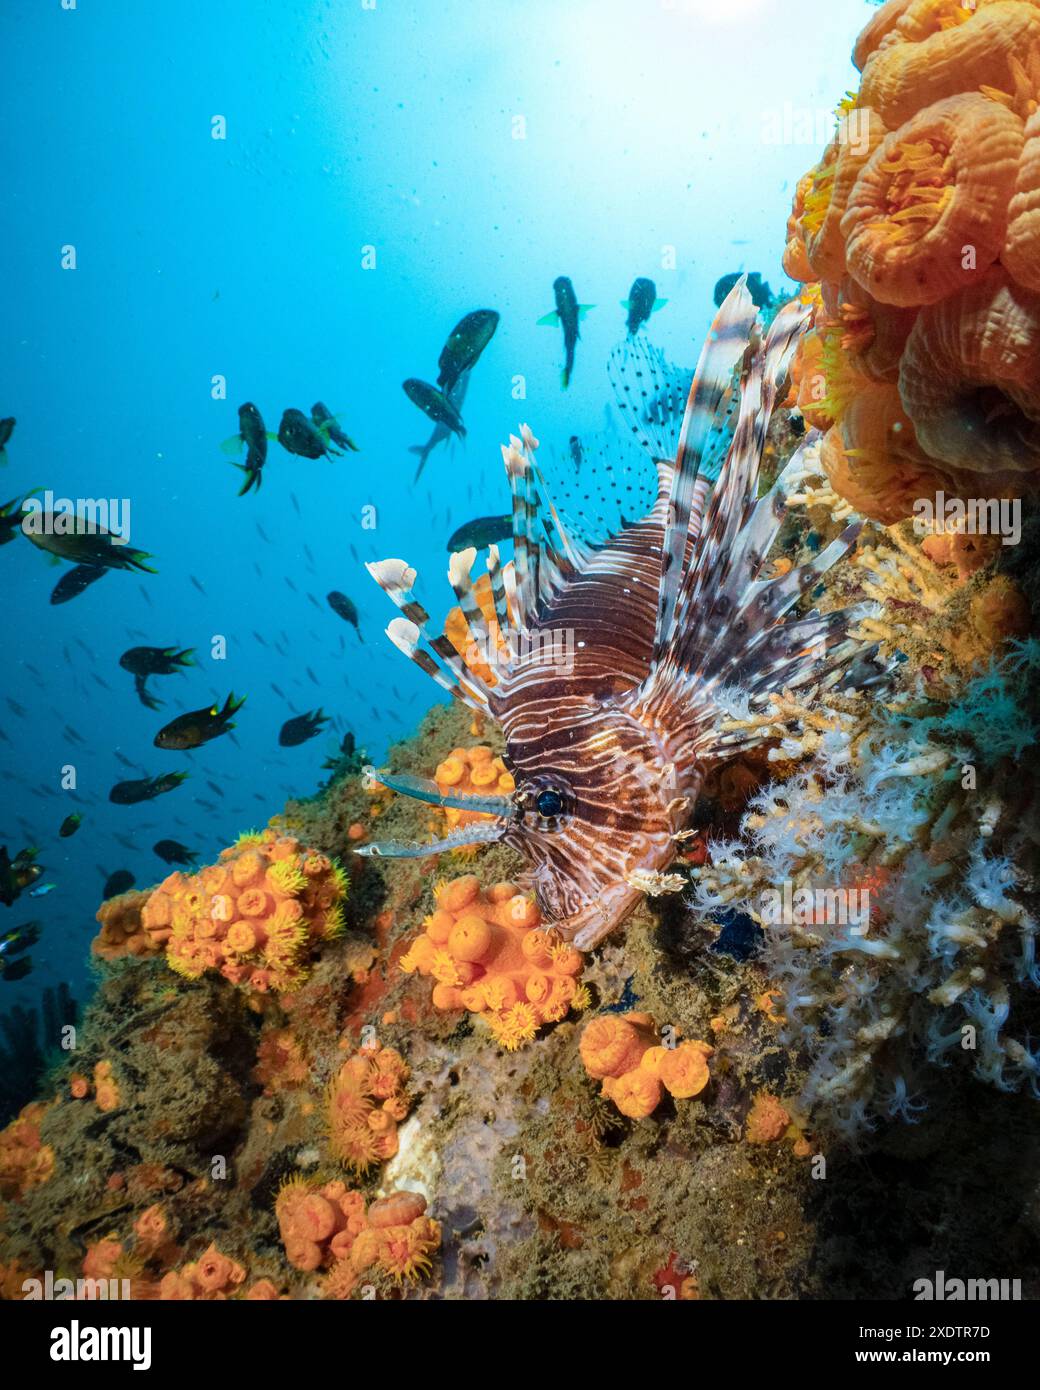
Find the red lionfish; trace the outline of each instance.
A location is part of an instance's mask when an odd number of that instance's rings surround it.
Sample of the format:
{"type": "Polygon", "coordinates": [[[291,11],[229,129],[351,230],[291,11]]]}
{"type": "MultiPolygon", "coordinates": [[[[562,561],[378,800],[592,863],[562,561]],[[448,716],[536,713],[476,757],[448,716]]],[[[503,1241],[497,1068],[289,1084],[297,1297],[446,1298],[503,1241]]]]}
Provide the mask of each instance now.
{"type": "MultiPolygon", "coordinates": [[[[598,543],[571,533],[550,501],[534,454],[539,444],[527,427],[502,450],[512,494],[514,560],[502,566],[495,546],[488,550],[487,566],[498,629],[529,639],[510,643],[493,686],[476,676],[446,636],[430,636],[428,615],[412,593],[417,573],[402,560],[388,559],[367,567],[402,612],[386,629],[391,641],[456,698],[498,721],[516,790],[510,795],[442,794],[434,782],[402,773],[369,772],[380,784],[430,803],[491,814],[432,844],[372,843],[360,853],[418,857],[462,845],[500,841],[522,852],[531,867],[522,884],[535,890],[545,917],[577,948],[590,949],[627,916],[642,896],[648,879],[671,865],[708,767],[759,742],[753,731],[720,729],[735,691],[742,709],[763,707],[769,693],[798,687],[810,693],[849,678],[848,663],[873,650],[849,635],[849,626],[873,605],[784,617],[854,544],[862,523],[854,524],[810,561],[776,578],[761,577],[765,559],[783,521],[788,490],[805,475],[806,438],[768,493],[756,501],[758,476],[768,425],[809,312],[795,302],[781,309],[762,342],[752,299],[742,281],[730,293],[714,320],[686,400],[674,461],[657,457],[657,498],[650,511],[598,543]],[[559,662],[561,635],[570,659],[559,662]]],[[[495,651],[495,636],[473,592],[474,548],[451,555],[449,577],[476,651],[495,651]]]]}

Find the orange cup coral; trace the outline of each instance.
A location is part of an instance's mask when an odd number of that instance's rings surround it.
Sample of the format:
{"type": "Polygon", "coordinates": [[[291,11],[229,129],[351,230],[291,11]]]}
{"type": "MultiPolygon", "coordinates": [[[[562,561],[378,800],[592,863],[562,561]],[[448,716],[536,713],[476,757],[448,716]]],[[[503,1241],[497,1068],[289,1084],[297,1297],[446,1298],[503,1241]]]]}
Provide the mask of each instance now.
{"type": "Polygon", "coordinates": [[[398,1150],[397,1125],[407,1115],[408,1105],[404,1088],[409,1074],[407,1066],[398,1052],[389,1047],[361,1048],[344,1063],[327,1090],[327,1110],[330,1145],[335,1156],[353,1172],[362,1173],[395,1155],[398,1150]]]}
{"type": "Polygon", "coordinates": [[[440,1243],[440,1224],[425,1216],[427,1201],[420,1193],[396,1192],[375,1201],[367,1209],[363,1195],[338,1181],[318,1186],[298,1177],[285,1184],[278,1195],[275,1212],[288,1261],[303,1271],[331,1270],[325,1284],[326,1297],[348,1298],[365,1271],[374,1269],[399,1282],[414,1281],[430,1271],[433,1255],[440,1243]]]}
{"type": "Polygon", "coordinates": [[[175,871],[151,894],[141,916],[146,931],[168,930],[167,963],[188,979],[197,979],[209,969],[218,970],[230,982],[260,992],[293,990],[303,983],[319,946],[339,935],[343,928],[342,904],[348,884],[343,870],[322,853],[302,847],[296,839],[269,830],[241,837],[234,847],[222,851],[219,862],[189,876],[175,871]]]}
{"type": "Polygon", "coordinates": [[[799,183],[788,225],[784,262],[789,274],[810,283],[817,280],[815,323],[800,354],[805,369],[797,400],[810,424],[830,430],[822,459],[834,490],[865,515],[889,524],[911,514],[916,499],[938,489],[974,496],[1020,492],[1040,486],[1040,377],[1036,362],[1040,325],[1040,9],[1035,0],[889,0],[861,33],[854,56],[863,73],[859,94],[839,108],[839,130],[820,163],[799,183]],[[901,406],[870,393],[878,385],[898,385],[901,406]],[[881,401],[886,409],[876,423],[866,417],[881,401]]]}
{"type": "Polygon", "coordinates": [[[666,1091],[678,1100],[702,1094],[710,1079],[707,1061],[715,1049],[704,1042],[689,1040],[672,1047],[661,1046],[652,1016],[642,1013],[604,1014],[589,1021],[582,1033],[579,1050],[587,1075],[600,1080],[603,1095],[610,1099],[621,1113],[631,1118],[644,1118],[653,1113],[666,1091]]]}
{"type": "Polygon", "coordinates": [[[146,929],[142,922],[142,912],[151,894],[147,890],[127,892],[102,902],[95,919],[101,924],[98,934],[91,943],[92,954],[102,960],[110,960],[125,956],[144,957],[159,955],[170,935],[169,927],[157,927],[151,930],[146,929]]]}
{"type": "Polygon", "coordinates": [[[877,109],[890,129],[902,125],[924,107],[966,91],[987,87],[1005,91],[1014,89],[1014,62],[1040,46],[1040,10],[1029,0],[976,0],[970,8],[955,0],[913,0],[864,63],[859,101],[877,109]]]}
{"type": "Polygon", "coordinates": [[[53,1147],[42,1142],[40,1125],[49,1107],[45,1103],[35,1102],[25,1106],[8,1126],[0,1132],[0,1199],[18,1199],[33,1188],[49,1180],[54,1171],[55,1157],[53,1147]]]}
{"type": "Polygon", "coordinates": [[[955,96],[924,109],[884,140],[858,174],[841,221],[848,267],[854,278],[880,302],[901,306],[932,304],[966,286],[998,259],[1006,239],[1008,208],[1023,147],[1024,131],[1018,116],[999,103],[974,93],[955,96]]]}
{"type": "Polygon", "coordinates": [[[557,932],[542,927],[538,906],[509,882],[498,883],[484,893],[476,875],[465,875],[435,888],[437,910],[425,920],[425,932],[414,941],[399,963],[402,970],[434,978],[433,1004],[440,1009],[466,1009],[485,1018],[498,1044],[513,1051],[534,1038],[540,1026],[563,1019],[570,1009],[586,1008],[589,997],[577,981],[583,967],[582,954],[564,943],[557,932]]]}
{"type": "Polygon", "coordinates": [[[994,488],[1040,470],[1040,296],[1016,285],[998,265],[956,295],[921,312],[909,338],[900,369],[899,388],[904,405],[915,425],[918,439],[927,453],[941,458],[954,468],[984,475],[994,488]]]}
{"type": "Polygon", "coordinates": [[[94,1075],[95,1101],[99,1110],[106,1113],[118,1109],[121,1103],[120,1090],[114,1077],[111,1063],[103,1060],[95,1064],[94,1075]]]}
{"type": "Polygon", "coordinates": [[[246,1277],[245,1268],[220,1252],[216,1245],[212,1243],[199,1259],[187,1265],[180,1271],[169,1271],[160,1282],[158,1296],[163,1301],[223,1301],[237,1294],[246,1277]]]}

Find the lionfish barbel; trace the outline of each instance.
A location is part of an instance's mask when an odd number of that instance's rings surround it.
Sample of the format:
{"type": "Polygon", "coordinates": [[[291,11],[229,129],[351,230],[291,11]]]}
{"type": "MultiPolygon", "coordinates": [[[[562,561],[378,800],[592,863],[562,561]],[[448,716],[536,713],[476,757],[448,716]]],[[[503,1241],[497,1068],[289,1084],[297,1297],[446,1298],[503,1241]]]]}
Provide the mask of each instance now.
{"type": "Polygon", "coordinates": [[[757,499],[758,476],[770,419],[810,312],[795,302],[780,310],[762,341],[754,305],[743,281],[734,286],[716,316],[687,396],[674,458],[660,458],[653,439],[632,425],[657,468],[657,499],[647,513],[598,543],[570,529],[552,504],[535,458],[538,442],[526,426],[502,449],[512,496],[514,561],[504,566],[494,545],[485,560],[496,619],[489,623],[474,591],[475,548],[452,554],[448,574],[475,651],[495,651],[498,634],[521,634],[529,640],[506,643],[492,684],[479,677],[446,636],[430,636],[429,616],[412,592],[417,573],[403,561],[389,558],[367,567],[402,612],[386,629],[391,641],[456,698],[498,722],[516,789],[511,795],[443,794],[435,782],[407,774],[369,771],[379,783],[420,800],[488,815],[427,846],[393,841],[368,844],[360,853],[418,857],[469,844],[499,841],[522,852],[530,867],[522,886],[535,891],[544,915],[577,948],[589,950],[620,923],[643,897],[643,886],[672,865],[707,769],[759,742],[753,729],[723,730],[728,692],[761,709],[771,693],[793,688],[811,694],[847,678],[849,662],[873,650],[850,634],[850,626],[874,606],[785,615],[854,544],[862,523],[854,524],[807,562],[776,577],[763,577],[766,558],[785,516],[787,493],[807,473],[805,453],[818,436],[808,435],[768,492],[757,499]],[[565,664],[546,658],[563,647],[570,656],[565,664]]]}

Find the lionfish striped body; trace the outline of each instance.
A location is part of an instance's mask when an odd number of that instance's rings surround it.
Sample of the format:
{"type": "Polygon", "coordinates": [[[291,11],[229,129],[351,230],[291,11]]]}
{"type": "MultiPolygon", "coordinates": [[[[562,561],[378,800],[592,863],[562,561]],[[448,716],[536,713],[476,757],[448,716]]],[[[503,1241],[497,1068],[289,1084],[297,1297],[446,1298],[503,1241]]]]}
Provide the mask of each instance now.
{"type": "MultiPolygon", "coordinates": [[[[517,789],[511,797],[442,796],[435,783],[401,774],[375,774],[387,785],[431,802],[487,812],[492,817],[432,845],[373,844],[366,853],[416,856],[464,843],[498,840],[520,849],[530,864],[529,881],[547,919],[582,950],[594,945],[625,917],[642,896],[641,879],[670,867],[708,766],[751,745],[753,733],[721,733],[720,695],[734,689],[753,707],[783,688],[833,685],[863,648],[846,631],[861,609],[784,618],[807,589],[852,546],[859,528],[854,525],[810,562],[772,580],[759,576],[783,518],[788,487],[803,476],[803,444],[768,494],[756,500],[758,473],[770,417],[807,315],[795,304],[781,310],[761,343],[752,299],[741,282],[720,308],[690,388],[674,460],[657,457],[658,495],[648,514],[599,543],[571,534],[547,498],[535,457],[537,442],[525,426],[503,451],[513,499],[513,562],[503,566],[493,546],[486,560],[496,620],[489,624],[474,593],[474,550],[453,554],[448,574],[478,653],[495,653],[497,636],[508,637],[493,685],[478,678],[446,637],[430,637],[427,614],[411,593],[415,572],[396,559],[368,567],[403,612],[387,629],[390,639],[455,696],[498,721],[517,789]],[[726,450],[719,449],[721,420],[726,419],[726,450]],[[739,410],[732,385],[739,372],[739,410]]],[[[637,421],[632,428],[652,453],[654,442],[637,421]]]]}

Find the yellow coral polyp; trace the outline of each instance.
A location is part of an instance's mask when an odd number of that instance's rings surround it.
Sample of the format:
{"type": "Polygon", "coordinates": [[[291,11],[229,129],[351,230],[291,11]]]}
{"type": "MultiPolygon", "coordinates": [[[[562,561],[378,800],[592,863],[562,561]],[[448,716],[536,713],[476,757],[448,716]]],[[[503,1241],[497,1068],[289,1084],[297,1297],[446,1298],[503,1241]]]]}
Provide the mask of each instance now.
{"type": "Polygon", "coordinates": [[[485,1018],[497,1043],[512,1051],[532,1040],[541,1026],[564,1019],[579,993],[576,978],[584,966],[581,953],[564,944],[556,932],[543,929],[538,905],[510,882],[497,883],[484,892],[476,875],[466,875],[434,887],[437,910],[425,919],[424,930],[399,960],[401,971],[435,979],[432,1001],[437,1009],[464,1009],[485,1018]]]}

